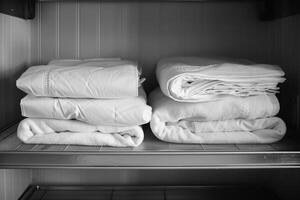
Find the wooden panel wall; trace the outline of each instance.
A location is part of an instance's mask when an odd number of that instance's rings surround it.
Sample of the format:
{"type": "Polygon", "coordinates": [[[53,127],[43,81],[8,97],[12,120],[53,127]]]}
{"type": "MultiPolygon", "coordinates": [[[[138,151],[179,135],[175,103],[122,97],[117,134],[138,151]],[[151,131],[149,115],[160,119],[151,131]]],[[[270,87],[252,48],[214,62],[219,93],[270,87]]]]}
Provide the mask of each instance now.
{"type": "Polygon", "coordinates": [[[15,81],[24,70],[27,65],[28,65],[31,51],[30,50],[30,42],[31,38],[30,27],[30,22],[25,20],[1,14],[0,13],[0,130],[5,128],[15,122],[20,118],[19,104],[22,93],[16,89],[15,85],[15,81]]]}
{"type": "Polygon", "coordinates": [[[17,200],[22,194],[27,187],[31,184],[32,178],[32,171],[30,170],[25,170],[5,169],[0,169],[0,199],[3,200],[17,200]]]}

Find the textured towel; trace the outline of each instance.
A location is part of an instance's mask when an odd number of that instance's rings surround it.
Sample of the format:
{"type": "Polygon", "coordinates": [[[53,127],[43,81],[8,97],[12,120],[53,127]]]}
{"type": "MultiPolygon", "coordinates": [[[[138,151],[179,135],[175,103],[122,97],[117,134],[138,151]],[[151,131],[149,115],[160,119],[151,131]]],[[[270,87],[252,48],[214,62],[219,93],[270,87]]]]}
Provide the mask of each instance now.
{"type": "Polygon", "coordinates": [[[80,99],[62,98],[40,97],[36,97],[28,95],[21,100],[21,109],[23,117],[38,118],[61,119],[74,119],[95,125],[112,126],[130,126],[141,125],[149,122],[151,118],[151,107],[146,104],[146,95],[143,89],[140,88],[138,97],[134,97],[123,99],[80,99]]]}
{"type": "Polygon", "coordinates": [[[274,117],[279,111],[279,104],[275,95],[264,95],[245,97],[238,97],[229,95],[225,96],[217,101],[190,103],[185,103],[177,102],[167,97],[158,89],[149,94],[149,102],[152,107],[153,114],[150,124],[153,133],[160,139],[168,142],[185,143],[271,143],[280,140],[284,135],[286,131],[286,127],[284,123],[280,118],[274,117]]]}
{"type": "Polygon", "coordinates": [[[135,147],[141,144],[144,137],[142,128],[138,126],[124,127],[95,126],[74,120],[66,120],[44,119],[35,119],[27,118],[20,122],[18,127],[17,134],[21,141],[25,143],[38,144],[63,144],[86,145],[106,146],[123,147],[135,147]]]}
{"type": "Polygon", "coordinates": [[[79,65],[66,66],[48,65],[31,67],[26,70],[17,81],[17,87],[27,93],[36,96],[60,97],[81,98],[126,98],[138,96],[139,78],[139,72],[137,68],[137,64],[133,62],[124,60],[106,60],[98,61],[100,60],[93,62],[86,62],[79,65]]]}
{"type": "Polygon", "coordinates": [[[261,64],[255,64],[249,61],[241,60],[236,61],[228,59],[200,58],[195,57],[176,57],[163,59],[157,64],[156,75],[161,89],[164,94],[177,101],[186,102],[194,102],[209,101],[218,99],[220,96],[228,94],[238,96],[245,96],[275,93],[278,91],[277,83],[284,81],[284,73],[280,67],[271,65],[261,64]]]}

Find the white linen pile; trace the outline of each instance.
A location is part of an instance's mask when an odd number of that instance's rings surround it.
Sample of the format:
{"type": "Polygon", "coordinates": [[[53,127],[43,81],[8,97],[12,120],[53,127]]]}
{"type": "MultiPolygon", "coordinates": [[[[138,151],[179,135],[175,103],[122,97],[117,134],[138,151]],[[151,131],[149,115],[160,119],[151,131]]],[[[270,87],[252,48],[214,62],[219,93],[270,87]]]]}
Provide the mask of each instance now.
{"type": "Polygon", "coordinates": [[[148,123],[151,118],[151,107],[146,104],[146,94],[141,86],[140,73],[135,62],[118,59],[89,59],[87,60],[53,60],[48,65],[31,67],[25,71],[17,81],[17,87],[28,94],[20,102],[22,115],[27,118],[21,121],[18,127],[18,136],[24,143],[47,144],[66,144],[107,146],[124,147],[135,147],[141,144],[145,135],[140,125],[148,123]]]}
{"type": "Polygon", "coordinates": [[[149,102],[152,107],[152,117],[150,124],[153,133],[160,139],[167,142],[184,143],[195,143],[210,144],[233,143],[237,144],[250,143],[272,143],[278,141],[285,135],[286,129],[285,123],[280,118],[276,117],[280,108],[278,100],[275,94],[279,89],[277,85],[285,80],[283,71],[277,66],[258,64],[243,60],[235,61],[227,59],[202,58],[194,57],[178,57],[164,59],[159,62],[157,68],[157,78],[161,88],[154,91],[149,95],[149,102]]]}

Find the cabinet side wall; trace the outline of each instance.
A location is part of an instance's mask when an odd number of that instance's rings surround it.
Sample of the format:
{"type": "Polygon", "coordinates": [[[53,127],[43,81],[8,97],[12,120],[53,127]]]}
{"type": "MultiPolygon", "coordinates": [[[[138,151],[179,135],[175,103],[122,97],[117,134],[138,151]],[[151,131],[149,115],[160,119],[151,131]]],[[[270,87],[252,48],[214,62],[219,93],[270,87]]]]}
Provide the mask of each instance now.
{"type": "Polygon", "coordinates": [[[30,21],[28,21],[14,17],[2,14],[0,14],[0,112],[0,131],[15,123],[20,119],[20,107],[19,105],[20,99],[24,94],[16,88],[16,80],[25,69],[30,62],[30,56],[31,52],[30,47],[31,34],[30,29],[30,21]]]}

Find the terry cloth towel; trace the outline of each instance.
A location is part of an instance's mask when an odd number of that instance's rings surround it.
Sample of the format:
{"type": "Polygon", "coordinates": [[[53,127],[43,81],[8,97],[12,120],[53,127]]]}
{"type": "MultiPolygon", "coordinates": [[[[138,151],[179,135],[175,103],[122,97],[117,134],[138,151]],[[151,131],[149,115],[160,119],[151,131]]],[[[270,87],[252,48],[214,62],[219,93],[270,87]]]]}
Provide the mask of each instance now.
{"type": "Polygon", "coordinates": [[[284,73],[280,67],[266,64],[255,64],[249,61],[243,60],[217,59],[211,58],[189,57],[175,57],[160,60],[157,66],[156,75],[161,89],[164,94],[176,101],[185,102],[197,102],[214,100],[218,99],[221,95],[226,95],[245,96],[276,93],[278,90],[277,84],[284,81],[284,73]]]}
{"type": "Polygon", "coordinates": [[[139,78],[139,72],[137,68],[137,64],[135,62],[123,60],[105,60],[99,61],[93,62],[87,62],[79,65],[65,66],[50,65],[36,66],[31,67],[26,70],[17,81],[17,87],[28,94],[36,96],[61,97],[80,98],[126,98],[138,96],[139,78]]]}
{"type": "Polygon", "coordinates": [[[158,89],[149,94],[149,102],[152,107],[152,118],[150,122],[150,126],[156,137],[164,141],[179,143],[205,143],[209,144],[228,143],[271,143],[280,140],[284,135],[286,131],[285,123],[279,117],[273,117],[279,112],[279,103],[275,95],[262,95],[246,97],[239,97],[228,95],[217,101],[190,103],[185,103],[177,102],[167,97],[158,89]]]}
{"type": "Polygon", "coordinates": [[[142,87],[139,88],[139,97],[134,97],[123,99],[80,99],[62,98],[40,97],[36,97],[28,95],[22,99],[20,104],[21,106],[22,116],[26,117],[35,118],[65,119],[74,119],[95,125],[112,126],[130,126],[141,125],[149,122],[152,114],[150,106],[146,105],[146,95],[142,87]]]}
{"type": "Polygon", "coordinates": [[[63,144],[86,145],[124,147],[135,147],[141,144],[144,136],[142,128],[138,126],[121,127],[109,126],[100,126],[90,125],[86,123],[74,120],[67,120],[45,119],[38,119],[26,118],[20,122],[18,127],[17,134],[21,141],[25,143],[36,144],[63,144]]]}

